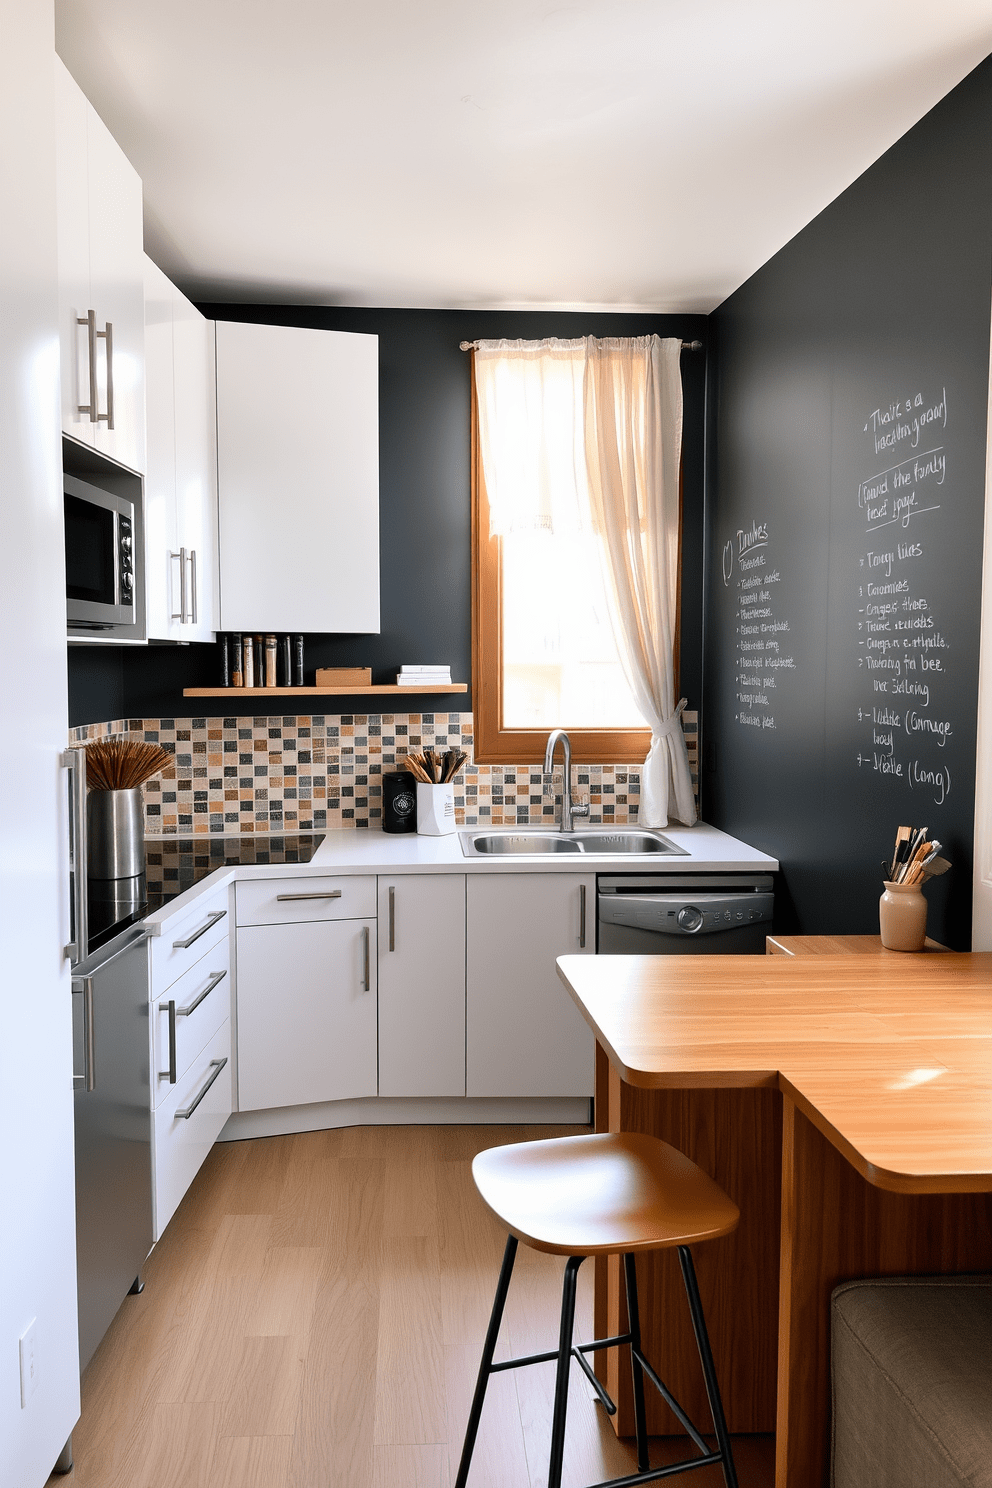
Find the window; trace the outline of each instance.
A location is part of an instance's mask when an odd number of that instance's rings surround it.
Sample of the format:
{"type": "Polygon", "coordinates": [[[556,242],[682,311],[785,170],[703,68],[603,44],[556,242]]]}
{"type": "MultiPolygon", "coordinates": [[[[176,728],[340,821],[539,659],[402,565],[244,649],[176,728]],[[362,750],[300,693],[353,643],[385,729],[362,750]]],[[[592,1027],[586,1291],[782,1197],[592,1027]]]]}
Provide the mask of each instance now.
{"type": "MultiPolygon", "coordinates": [[[[583,466],[581,362],[577,382],[568,368],[543,404],[542,450],[544,499],[554,510],[520,522],[497,522],[511,529],[495,535],[481,456],[479,407],[473,356],[472,403],[473,594],[473,679],[476,759],[485,763],[514,763],[541,759],[549,731],[558,725],[567,729],[576,761],[643,764],[651,742],[651,730],[634,697],[617,652],[604,579],[599,537],[574,507],[575,468],[583,466]]],[[[519,441],[501,446],[504,461],[535,459],[525,430],[519,441]]],[[[513,491],[528,484],[528,471],[522,465],[514,472],[513,491]]],[[[678,637],[676,621],[674,660],[677,673],[678,637]]],[[[679,528],[681,523],[681,484],[679,480],[679,528]]]]}

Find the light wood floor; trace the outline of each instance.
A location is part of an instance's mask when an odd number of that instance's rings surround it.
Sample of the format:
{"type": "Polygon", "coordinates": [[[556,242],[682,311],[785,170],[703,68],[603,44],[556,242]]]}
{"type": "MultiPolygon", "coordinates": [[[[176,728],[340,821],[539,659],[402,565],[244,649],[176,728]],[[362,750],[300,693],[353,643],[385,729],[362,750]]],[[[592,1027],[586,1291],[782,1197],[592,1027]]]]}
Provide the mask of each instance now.
{"type": "MultiPolygon", "coordinates": [[[[49,1482],[96,1488],[445,1488],[453,1482],[505,1235],[474,1192],[469,1160],[482,1147],[566,1131],[545,1127],[365,1127],[217,1145],[145,1269],[145,1293],[127,1299],[83,1379],[83,1416],[74,1434],[75,1472],[49,1482]]],[[[546,1481],[554,1364],[497,1375],[490,1385],[469,1488],[540,1488],[546,1481]]],[[[520,1247],[497,1358],[555,1347],[562,1261],[520,1247]]],[[[616,1437],[578,1370],[573,1368],[564,1481],[571,1488],[636,1470],[633,1452],[616,1437]]],[[[773,1448],[770,1438],[743,1438],[736,1445],[741,1488],[765,1488],[772,1483],[773,1448]]],[[[577,1334],[592,1338],[592,1265],[581,1270],[577,1334]]],[[[685,1455],[683,1442],[653,1443],[653,1463],[685,1455]]],[[[701,1488],[723,1484],[718,1468],[677,1479],[701,1488]]]]}

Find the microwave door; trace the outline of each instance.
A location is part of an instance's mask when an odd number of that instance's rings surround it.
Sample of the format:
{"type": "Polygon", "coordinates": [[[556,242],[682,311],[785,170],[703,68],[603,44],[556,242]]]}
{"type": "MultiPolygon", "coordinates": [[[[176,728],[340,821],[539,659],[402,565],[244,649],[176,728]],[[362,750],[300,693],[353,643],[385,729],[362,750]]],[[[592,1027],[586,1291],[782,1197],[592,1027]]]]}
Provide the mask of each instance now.
{"type": "Polygon", "coordinates": [[[64,497],[67,615],[70,625],[101,629],[133,624],[135,618],[133,566],[133,505],[125,499],[66,476],[64,497]]]}

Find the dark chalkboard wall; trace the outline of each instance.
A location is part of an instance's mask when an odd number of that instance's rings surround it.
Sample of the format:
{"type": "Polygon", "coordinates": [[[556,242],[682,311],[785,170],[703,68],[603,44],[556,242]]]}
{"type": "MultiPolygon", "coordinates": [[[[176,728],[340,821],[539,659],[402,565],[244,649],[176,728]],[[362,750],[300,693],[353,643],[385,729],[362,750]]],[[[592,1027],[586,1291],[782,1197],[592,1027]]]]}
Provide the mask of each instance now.
{"type": "Polygon", "coordinates": [[[780,858],[784,869],[778,928],[806,933],[876,933],[880,867],[899,823],[925,824],[945,845],[955,871],[929,885],[930,934],[959,949],[968,945],[992,267],[992,65],[986,62],[725,304],[714,316],[716,478],[708,520],[704,716],[705,812],[711,820],[780,858]]]}
{"type": "MultiPolygon", "coordinates": [[[[219,304],[200,307],[210,317],[371,333],[380,337],[380,478],[381,634],[307,636],[307,671],[330,665],[372,665],[374,681],[392,681],[400,663],[448,662],[455,680],[471,681],[469,366],[459,341],[495,337],[527,338],[655,334],[706,339],[707,317],[549,312],[437,311],[219,304]]],[[[218,682],[218,660],[214,647],[69,648],[69,720],[76,725],[116,717],[188,716],[195,711],[224,712],[227,701],[182,699],[183,686],[210,686],[218,682]]],[[[685,396],[682,648],[682,689],[695,707],[701,698],[705,353],[686,353],[682,357],[685,396]]],[[[407,708],[471,707],[471,690],[466,697],[403,699],[407,708]]],[[[369,699],[333,698],[322,704],[336,712],[369,708],[369,699]]],[[[252,712],[282,714],[286,703],[253,699],[252,712]]],[[[285,533],[285,543],[306,542],[306,533],[285,533]]]]}

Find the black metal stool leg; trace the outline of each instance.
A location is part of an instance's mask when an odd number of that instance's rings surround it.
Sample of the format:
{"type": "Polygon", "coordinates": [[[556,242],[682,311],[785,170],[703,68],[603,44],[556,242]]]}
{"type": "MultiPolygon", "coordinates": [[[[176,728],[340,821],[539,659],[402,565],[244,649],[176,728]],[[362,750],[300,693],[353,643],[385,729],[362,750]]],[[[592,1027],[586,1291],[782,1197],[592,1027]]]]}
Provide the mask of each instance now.
{"type": "Polygon", "coordinates": [[[727,1428],[693,1263],[689,1247],[679,1246],[678,1253],[687,1297],[704,1376],[705,1385],[720,1453],[722,1454],[722,1467],[727,1488],[738,1488],[738,1482],[727,1428]]]}
{"type": "Polygon", "coordinates": [[[564,1275],[559,1345],[552,1427],[552,1435],[548,1482],[548,1488],[560,1488],[562,1473],[568,1385],[575,1309],[577,1272],[584,1258],[572,1256],[567,1262],[564,1275]]]}
{"type": "Polygon", "coordinates": [[[630,1353],[631,1362],[638,1468],[643,1473],[649,1468],[643,1372],[638,1355],[641,1349],[635,1258],[633,1254],[623,1255],[628,1316],[628,1330],[631,1336],[630,1353]]]}
{"type": "Polygon", "coordinates": [[[455,1481],[455,1488],[466,1488],[467,1480],[482,1412],[487,1387],[518,1244],[517,1238],[510,1233],[506,1244],[474,1395],[468,1422],[458,1471],[455,1481]]]}

